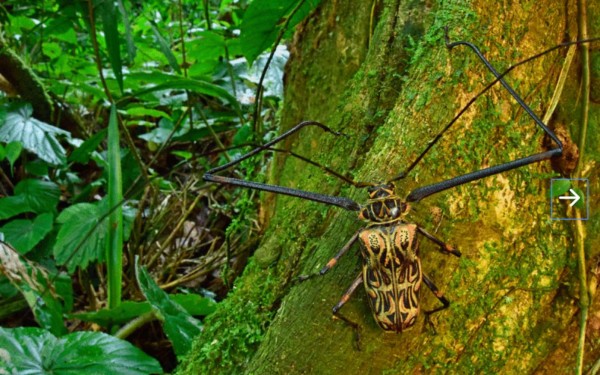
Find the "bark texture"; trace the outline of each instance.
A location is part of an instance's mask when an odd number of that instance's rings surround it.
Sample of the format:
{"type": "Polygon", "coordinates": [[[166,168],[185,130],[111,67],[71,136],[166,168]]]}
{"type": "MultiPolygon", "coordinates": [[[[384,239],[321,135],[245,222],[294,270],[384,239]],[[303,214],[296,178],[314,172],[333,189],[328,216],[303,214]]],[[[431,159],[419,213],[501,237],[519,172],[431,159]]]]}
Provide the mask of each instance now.
{"type": "MultiPolygon", "coordinates": [[[[437,194],[416,205],[411,218],[462,251],[461,259],[439,253],[431,243],[421,239],[423,269],[452,302],[450,308],[432,317],[435,332],[420,319],[412,330],[399,334],[384,333],[373,320],[362,286],[342,310],[345,316],[361,325],[361,352],[354,350],[353,330],[339,320],[331,320],[331,308],[360,272],[359,251],[351,250],[328,275],[299,284],[292,282],[300,274],[317,272],[362,225],[353,213],[291,197],[265,195],[268,223],[262,243],[231,294],[212,317],[179,373],[322,374],[360,374],[444,372],[465,373],[572,373],[578,336],[578,286],[574,228],[569,221],[550,221],[548,193],[551,177],[559,177],[545,161],[437,194]]],[[[306,130],[287,142],[285,147],[362,181],[383,181],[401,172],[445,125],[493,77],[467,48],[459,47],[449,51],[444,47],[444,27],[449,26],[451,40],[468,40],[478,45],[499,71],[524,58],[560,43],[567,32],[572,40],[577,34],[575,3],[547,1],[490,1],[325,1],[297,32],[288,69],[283,123],[287,129],[302,120],[319,120],[348,135],[335,138],[316,129],[306,130]]],[[[398,195],[405,196],[414,188],[542,151],[543,134],[499,85],[477,101],[408,178],[396,184],[398,195]]],[[[567,53],[562,49],[514,70],[507,79],[540,116],[546,111],[567,53]]],[[[279,157],[273,161],[271,183],[366,201],[366,191],[349,187],[296,159],[279,157]]],[[[576,56],[551,125],[566,127],[575,141],[579,135],[580,61],[576,56]]],[[[598,179],[600,107],[596,98],[590,113],[589,137],[583,167],[593,193],[600,188],[598,179]]],[[[588,369],[600,355],[600,318],[597,299],[592,299],[585,362],[588,369]]],[[[599,202],[591,199],[586,244],[591,272],[597,263],[600,226],[599,202]]],[[[590,36],[600,35],[598,4],[588,8],[590,36]]],[[[424,310],[440,304],[426,288],[420,297],[424,310]]],[[[598,63],[592,85],[598,85],[598,63]]],[[[598,42],[591,50],[598,55],[598,42]]]]}

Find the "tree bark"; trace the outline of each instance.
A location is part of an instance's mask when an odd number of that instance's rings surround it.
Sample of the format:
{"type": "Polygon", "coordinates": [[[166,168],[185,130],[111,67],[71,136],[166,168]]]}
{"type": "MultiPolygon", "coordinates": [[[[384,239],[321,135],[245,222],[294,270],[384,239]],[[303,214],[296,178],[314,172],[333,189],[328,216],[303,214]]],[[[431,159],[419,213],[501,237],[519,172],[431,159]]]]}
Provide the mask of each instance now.
{"type": "MultiPolygon", "coordinates": [[[[362,351],[354,350],[354,331],[340,320],[332,320],[331,308],[360,272],[360,252],[352,249],[326,276],[295,284],[297,275],[317,272],[362,225],[354,213],[292,197],[263,195],[269,221],[261,245],[234,289],[212,317],[179,373],[321,374],[338,373],[364,374],[437,372],[472,373],[563,373],[574,371],[578,334],[579,293],[575,244],[578,239],[572,222],[550,220],[549,193],[550,177],[559,177],[548,160],[442,192],[417,203],[408,220],[417,222],[463,252],[460,259],[440,253],[433,244],[421,239],[422,268],[452,302],[450,308],[432,316],[434,331],[420,318],[414,328],[400,334],[385,333],[375,324],[361,286],[341,312],[360,325],[362,351]]],[[[382,182],[401,172],[456,113],[493,78],[471,51],[459,46],[448,52],[444,45],[444,27],[448,25],[451,40],[466,40],[477,44],[500,72],[516,62],[562,42],[566,32],[573,40],[577,34],[576,4],[545,1],[404,2],[397,0],[367,2],[325,1],[297,32],[286,76],[286,96],[282,122],[287,130],[301,120],[318,120],[347,135],[338,138],[317,129],[304,130],[284,146],[358,180],[382,182]]],[[[418,187],[543,151],[543,134],[499,84],[475,103],[408,177],[395,185],[400,197],[418,187]]],[[[565,48],[516,69],[506,78],[540,117],[547,109],[565,59],[565,48]]],[[[272,165],[271,183],[366,201],[366,191],[349,186],[296,159],[277,156],[272,165]]],[[[578,142],[581,98],[580,59],[576,56],[550,127],[566,127],[578,142]]],[[[590,179],[590,191],[598,191],[599,129],[600,107],[597,100],[591,107],[586,156],[581,169],[590,179]]],[[[585,242],[589,263],[597,263],[600,225],[597,200],[591,201],[585,242]]],[[[588,369],[600,355],[598,301],[591,305],[585,362],[588,369]]],[[[600,36],[598,4],[588,8],[589,36],[600,36]]],[[[440,302],[426,289],[421,294],[422,310],[437,307],[440,302]]]]}

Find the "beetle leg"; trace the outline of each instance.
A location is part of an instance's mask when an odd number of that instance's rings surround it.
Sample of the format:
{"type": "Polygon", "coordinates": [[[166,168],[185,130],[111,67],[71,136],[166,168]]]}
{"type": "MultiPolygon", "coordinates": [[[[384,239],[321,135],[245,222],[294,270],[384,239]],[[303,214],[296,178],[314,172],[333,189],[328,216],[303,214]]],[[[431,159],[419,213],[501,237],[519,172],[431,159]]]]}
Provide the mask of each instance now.
{"type": "Polygon", "coordinates": [[[435,243],[440,246],[440,251],[449,253],[458,257],[461,257],[461,252],[456,249],[450,245],[447,244],[428,232],[420,226],[417,226],[419,232],[422,234],[431,241],[435,243]]]}
{"type": "Polygon", "coordinates": [[[339,311],[343,306],[349,299],[359,285],[363,283],[363,276],[361,271],[358,276],[351,285],[348,289],[343,295],[339,302],[333,307],[332,311],[334,317],[341,320],[352,327],[354,331],[355,335],[355,342],[357,350],[359,351],[361,350],[360,343],[360,327],[357,323],[352,321],[344,316],[339,311]]]}
{"type": "Polygon", "coordinates": [[[346,253],[357,239],[359,234],[362,229],[357,231],[341,250],[331,259],[328,262],[318,273],[314,273],[309,275],[300,275],[297,280],[301,282],[311,278],[315,276],[322,276],[337,264],[338,260],[346,253]]]}
{"type": "Polygon", "coordinates": [[[427,286],[443,305],[438,307],[431,310],[427,310],[423,311],[425,315],[426,322],[433,330],[435,333],[435,328],[433,324],[430,319],[430,316],[435,313],[445,309],[449,307],[450,302],[444,295],[437,287],[430,278],[423,274],[423,280],[427,286]]]}

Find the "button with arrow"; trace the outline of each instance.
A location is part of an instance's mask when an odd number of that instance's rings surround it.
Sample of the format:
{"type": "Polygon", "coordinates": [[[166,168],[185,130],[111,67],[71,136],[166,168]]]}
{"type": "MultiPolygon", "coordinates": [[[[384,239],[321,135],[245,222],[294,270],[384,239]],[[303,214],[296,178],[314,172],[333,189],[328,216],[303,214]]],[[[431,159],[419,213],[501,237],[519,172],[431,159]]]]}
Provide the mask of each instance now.
{"type": "Polygon", "coordinates": [[[550,194],[550,211],[552,220],[587,220],[589,216],[589,205],[588,201],[589,193],[589,183],[588,179],[571,179],[561,178],[559,179],[551,179],[550,194]],[[567,203],[573,209],[567,209],[567,203]]]}
{"type": "Polygon", "coordinates": [[[572,195],[562,196],[559,197],[560,200],[572,200],[572,202],[568,205],[571,207],[572,207],[579,201],[581,197],[578,195],[576,191],[571,188],[569,190],[572,195]]]}

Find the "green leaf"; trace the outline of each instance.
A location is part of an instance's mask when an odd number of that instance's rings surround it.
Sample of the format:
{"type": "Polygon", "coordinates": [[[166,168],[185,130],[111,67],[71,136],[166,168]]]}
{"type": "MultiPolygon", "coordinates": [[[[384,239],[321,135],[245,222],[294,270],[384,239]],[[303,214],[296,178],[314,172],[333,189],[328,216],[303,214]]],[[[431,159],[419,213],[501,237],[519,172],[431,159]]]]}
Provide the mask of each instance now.
{"type": "Polygon", "coordinates": [[[57,236],[53,251],[56,261],[60,265],[66,265],[69,273],[72,274],[77,266],[84,268],[92,261],[104,259],[103,255],[107,225],[106,221],[99,222],[101,214],[96,204],[82,203],[70,206],[61,212],[57,219],[58,223],[62,224],[57,236]]]}
{"type": "Polygon", "coordinates": [[[98,11],[101,17],[108,55],[110,63],[121,92],[123,92],[123,85],[122,62],[120,52],[120,43],[118,29],[119,18],[116,3],[108,0],[98,2],[98,11]]]}
{"type": "Polygon", "coordinates": [[[228,91],[207,81],[185,78],[178,78],[173,76],[171,81],[156,85],[152,87],[136,92],[131,96],[138,97],[152,92],[164,90],[188,90],[200,94],[222,99],[228,102],[236,108],[240,108],[236,98],[231,95],[228,91]]]}
{"type": "Polygon", "coordinates": [[[40,159],[36,159],[28,162],[25,164],[25,168],[26,172],[34,176],[43,177],[44,177],[48,176],[49,172],[49,166],[47,163],[40,159]]]}
{"type": "Polygon", "coordinates": [[[201,322],[190,315],[178,304],[172,301],[166,293],[160,289],[144,268],[139,265],[137,256],[135,262],[137,282],[142,292],[151,304],[154,309],[163,319],[163,328],[167,336],[172,343],[176,354],[179,357],[186,354],[191,348],[194,337],[201,333],[202,326],[201,322]]]}
{"type": "Polygon", "coordinates": [[[0,124],[0,141],[5,142],[20,142],[25,149],[35,154],[43,160],[53,165],[60,165],[65,163],[66,159],[65,151],[58,141],[57,136],[62,135],[70,137],[70,133],[38,120],[32,117],[32,108],[30,104],[16,104],[10,107],[13,110],[6,114],[6,118],[4,123],[0,124]]]}
{"type": "MultiPolygon", "coordinates": [[[[86,267],[90,261],[105,260],[106,235],[108,231],[108,222],[107,218],[108,206],[107,200],[103,200],[100,204],[81,203],[70,206],[61,212],[57,219],[57,223],[61,224],[53,250],[54,255],[58,264],[67,266],[69,273],[73,272],[76,267],[86,267]]],[[[126,239],[131,229],[136,210],[125,206],[123,210],[124,226],[124,235],[126,239]]]]}
{"type": "Polygon", "coordinates": [[[182,306],[190,315],[199,316],[206,316],[211,314],[215,311],[217,304],[214,300],[206,297],[201,296],[197,294],[170,294],[169,296],[172,301],[182,306]]]}
{"type": "MultiPolygon", "coordinates": [[[[151,311],[153,306],[147,301],[141,302],[125,301],[118,306],[112,309],[103,309],[93,312],[70,314],[70,318],[73,318],[95,323],[101,326],[106,327],[123,324],[151,311]]],[[[191,315],[205,316],[211,314],[216,308],[217,303],[213,300],[196,294],[175,294],[168,297],[173,301],[179,304],[191,315]]]]}
{"type": "Polygon", "coordinates": [[[12,170],[14,163],[20,155],[23,147],[21,143],[22,142],[15,141],[7,144],[6,149],[6,156],[9,161],[12,170]]]}
{"type": "Polygon", "coordinates": [[[108,160],[108,201],[109,207],[116,207],[109,213],[108,238],[106,251],[107,257],[107,269],[108,301],[109,307],[114,308],[120,303],[121,296],[123,242],[123,225],[122,208],[120,203],[122,200],[122,181],[121,156],[119,142],[119,129],[116,112],[116,106],[113,104],[111,108],[108,127],[108,150],[107,154],[108,160]]]}
{"type": "Polygon", "coordinates": [[[571,181],[567,179],[561,179],[559,180],[553,180],[552,183],[552,199],[556,198],[562,195],[566,192],[568,191],[571,186],[571,181]]]}
{"type": "Polygon", "coordinates": [[[0,220],[7,219],[25,212],[29,212],[33,210],[27,205],[26,200],[24,196],[11,196],[4,198],[0,198],[0,220]]]}
{"type": "Polygon", "coordinates": [[[4,233],[5,241],[11,244],[22,256],[31,250],[52,230],[53,216],[51,213],[44,213],[36,217],[34,221],[28,220],[12,220],[0,228],[0,232],[4,233]]]}
{"type": "Polygon", "coordinates": [[[0,365],[8,371],[7,373],[55,375],[100,374],[115,374],[134,375],[162,373],[162,369],[157,361],[129,343],[106,334],[98,332],[77,332],[58,338],[41,328],[22,328],[10,329],[0,328],[0,346],[3,350],[0,360],[0,365]]]}
{"type": "MultiPolygon", "coordinates": [[[[243,53],[250,66],[259,54],[271,47],[272,47],[280,31],[281,26],[289,15],[302,0],[282,0],[278,1],[266,0],[256,0],[251,2],[247,9],[240,27],[240,39],[243,53]]],[[[288,30],[291,30],[311,12],[319,4],[321,0],[306,0],[300,8],[295,14],[288,25],[288,30]]]]}
{"type": "Polygon", "coordinates": [[[60,190],[59,186],[52,182],[33,179],[26,179],[19,182],[15,187],[14,192],[16,196],[23,196],[26,204],[33,212],[39,213],[55,211],[60,198],[60,190]]]}
{"type": "Polygon", "coordinates": [[[62,307],[58,301],[54,299],[47,293],[45,294],[33,286],[24,284],[19,287],[21,292],[28,304],[34,315],[35,319],[38,324],[56,335],[64,335],[67,331],[63,320],[62,311],[62,307]]]}
{"type": "Polygon", "coordinates": [[[90,156],[98,147],[106,137],[107,131],[106,129],[103,129],[85,141],[76,149],[72,152],[68,159],[71,162],[75,162],[83,164],[87,164],[90,158],[90,156]]]}
{"type": "Polygon", "coordinates": [[[147,116],[154,117],[171,119],[170,115],[163,111],[158,110],[144,107],[133,107],[128,109],[127,108],[126,113],[131,116],[136,117],[142,116],[143,117],[147,116]]]}
{"type": "Polygon", "coordinates": [[[149,22],[156,41],[160,50],[166,58],[170,66],[173,70],[179,74],[181,74],[181,70],[175,56],[171,50],[170,43],[165,40],[161,32],[153,21],[149,22]]]}
{"type": "Polygon", "coordinates": [[[127,322],[151,311],[152,309],[151,305],[147,301],[143,302],[125,301],[118,306],[112,309],[102,309],[98,311],[92,312],[71,314],[71,318],[79,319],[84,321],[96,323],[104,327],[110,327],[110,326],[123,324],[127,322]]]}
{"type": "Polygon", "coordinates": [[[125,38],[127,49],[128,64],[133,64],[136,53],[136,47],[134,42],[134,38],[132,29],[131,24],[128,17],[129,15],[126,10],[122,0],[118,0],[117,3],[118,8],[121,15],[123,24],[125,28],[125,38]]]}
{"type": "MultiPolygon", "coordinates": [[[[47,280],[48,280],[47,272],[33,262],[27,262],[23,261],[17,251],[11,246],[4,242],[0,242],[0,253],[2,256],[4,265],[11,271],[5,274],[12,284],[22,295],[32,311],[36,321],[39,325],[48,329],[55,334],[60,335],[66,333],[62,315],[63,309],[60,302],[53,298],[53,293],[46,293],[48,286],[47,280]]],[[[61,282],[61,291],[65,293],[64,283],[61,282]]]]}

